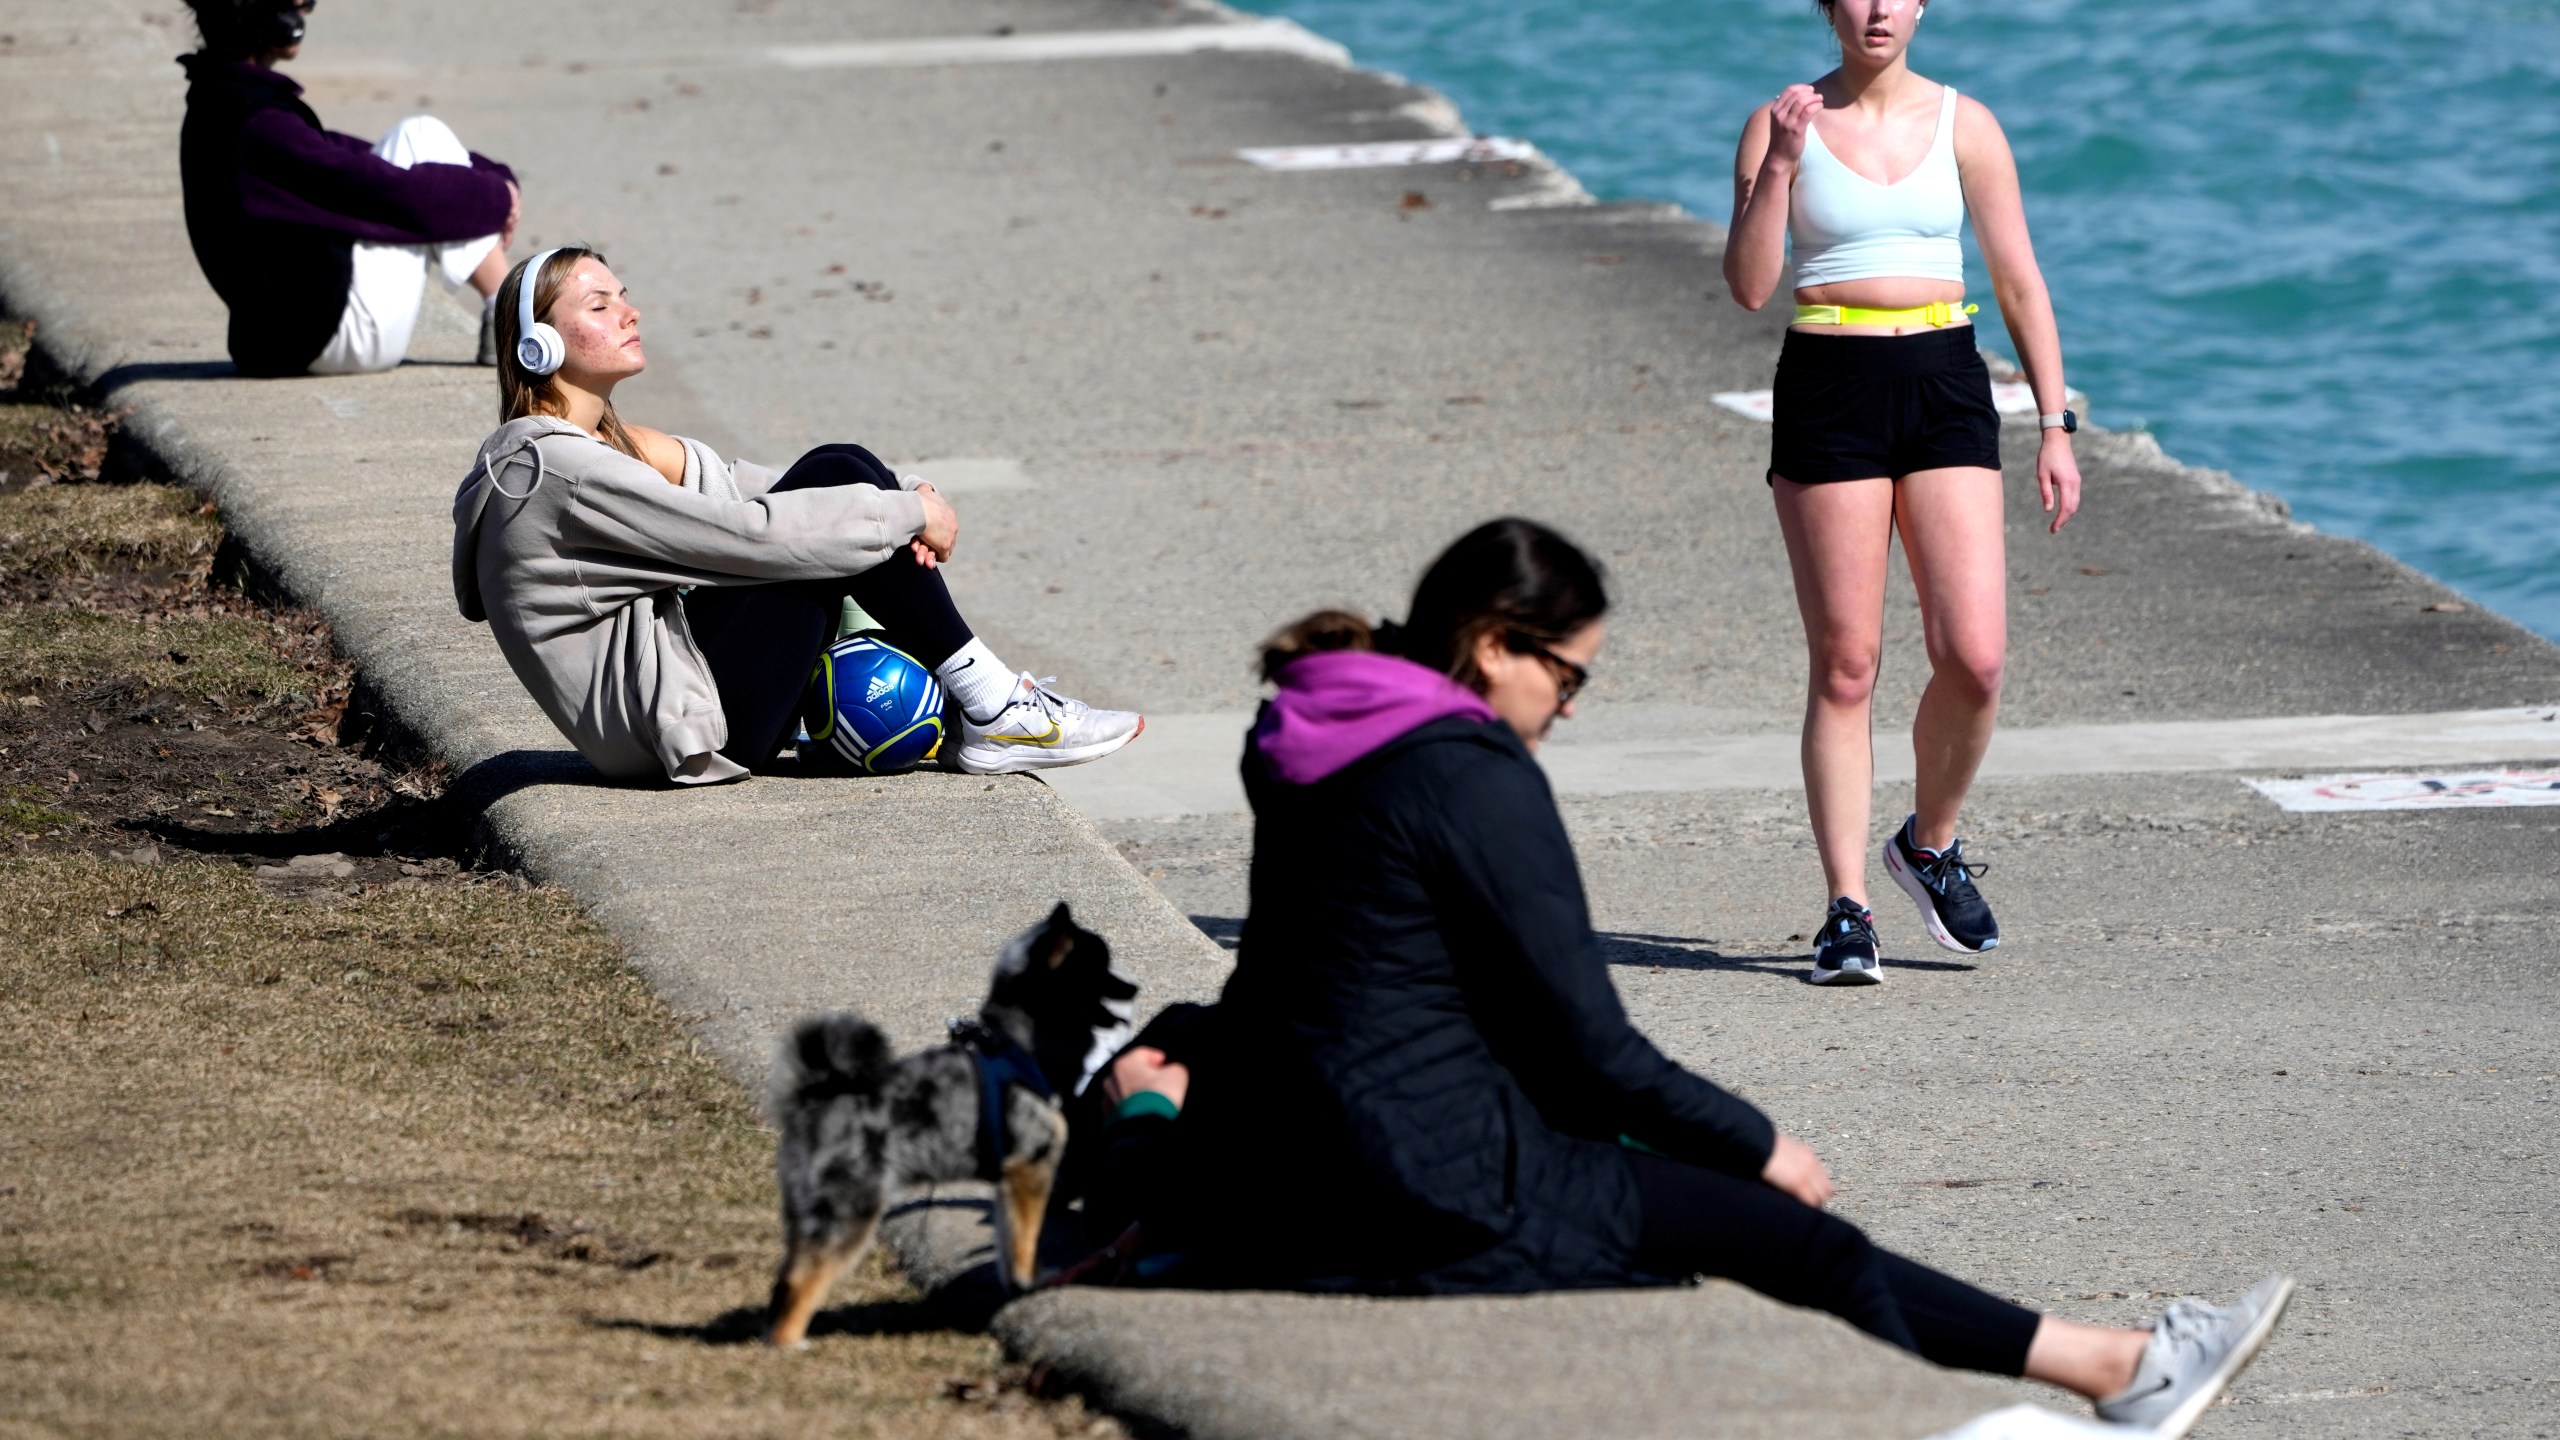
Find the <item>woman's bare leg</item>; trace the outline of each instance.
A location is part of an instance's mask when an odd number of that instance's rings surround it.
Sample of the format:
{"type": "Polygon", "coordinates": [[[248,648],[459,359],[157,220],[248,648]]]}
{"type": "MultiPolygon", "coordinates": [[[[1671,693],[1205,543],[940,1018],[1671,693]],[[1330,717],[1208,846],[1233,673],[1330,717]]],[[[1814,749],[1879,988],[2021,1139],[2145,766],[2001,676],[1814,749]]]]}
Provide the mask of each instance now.
{"type": "Polygon", "coordinates": [[[1912,730],[1916,769],[1915,841],[1927,849],[1942,850],[1954,841],[1958,815],[1993,734],[2005,661],[2006,635],[2006,583],[2001,481],[1997,471],[1975,467],[1914,472],[1895,486],[1895,519],[1918,593],[1931,672],[1912,730]]]}
{"type": "Polygon", "coordinates": [[[2131,1385],[2138,1362],[2151,1335],[2148,1331],[2095,1326],[2048,1316],[2042,1319],[2031,1342],[2025,1367],[2025,1376],[2064,1388],[2096,1400],[2118,1395],[2131,1385]]]}
{"type": "Polygon", "coordinates": [[[1865,874],[1873,779],[1870,703],[1880,660],[1883,596],[1894,517],[1894,482],[1882,478],[1806,485],[1777,478],[1773,488],[1808,644],[1810,671],[1801,753],[1809,813],[1831,898],[1843,896],[1867,905],[1865,874]]]}

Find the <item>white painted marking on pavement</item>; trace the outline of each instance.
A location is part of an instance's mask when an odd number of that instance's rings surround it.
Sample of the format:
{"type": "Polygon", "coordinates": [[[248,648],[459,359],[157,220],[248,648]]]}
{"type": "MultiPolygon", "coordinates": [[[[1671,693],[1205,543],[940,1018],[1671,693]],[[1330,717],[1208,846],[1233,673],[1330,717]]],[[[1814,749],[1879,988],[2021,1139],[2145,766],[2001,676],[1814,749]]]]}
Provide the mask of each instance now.
{"type": "Polygon", "coordinates": [[[896,467],[903,473],[912,473],[934,484],[938,490],[955,495],[1034,490],[1040,487],[1019,459],[1001,457],[949,457],[896,467]]]}
{"type": "Polygon", "coordinates": [[[1237,156],[1265,170],[1292,172],[1395,167],[1457,163],[1529,162],[1539,156],[1535,145],[1505,137],[1461,137],[1354,144],[1239,149],[1237,156]]]}
{"type": "Polygon", "coordinates": [[[1252,52],[1294,54],[1345,67],[1351,64],[1349,50],[1286,19],[1262,19],[1245,22],[1183,25],[1133,30],[1106,30],[782,46],[764,52],[772,62],[793,69],[889,68],[1157,57],[1212,52],[1252,52]]]}
{"type": "Polygon", "coordinates": [[[2318,812],[2560,806],[2560,769],[2426,774],[2394,773],[2341,774],[2293,779],[2249,779],[2248,784],[2287,811],[2318,812]]]}
{"type": "MultiPolygon", "coordinates": [[[[2546,706],[2408,715],[2271,717],[2255,719],[2032,728],[2001,731],[1994,737],[1984,774],[2009,777],[2046,775],[2407,766],[2560,758],[2560,708],[2546,706]]],[[[1909,778],[1907,754],[1899,778],[1909,778]]]]}
{"type": "MultiPolygon", "coordinates": [[[[1763,390],[1720,392],[1710,396],[1714,403],[1751,419],[1766,423],[1773,419],[1773,391],[1763,390]]],[[[1991,387],[1995,410],[2002,415],[2035,415],[2040,413],[2031,387],[2020,381],[1993,381],[1991,387]]],[[[2087,397],[2079,391],[2066,391],[2066,400],[2075,409],[2087,407],[2087,397]]]]}
{"type": "MultiPolygon", "coordinates": [[[[2560,758],[2560,708],[2539,708],[2390,716],[2327,716],[2021,728],[1998,731],[1981,773],[1991,779],[2117,774],[2290,770],[2480,763],[2560,758]]],[[[1242,813],[1247,808],[1236,769],[1250,714],[1151,715],[1143,739],[1104,763],[1048,772],[1043,778],[1089,818],[1103,821],[1242,813]]],[[[1796,732],[1715,735],[1681,734],[1575,742],[1567,725],[1539,757],[1557,793],[1576,796],[1797,788],[1801,783],[1796,732]]],[[[1907,747],[1888,745],[1878,749],[1876,775],[1879,781],[1908,781],[1912,763],[1907,747]]]]}
{"type": "Polygon", "coordinates": [[[1711,396],[1713,403],[1758,422],[1769,423],[1773,420],[1773,391],[1766,389],[1749,391],[1717,392],[1711,396]]]}
{"type": "Polygon", "coordinates": [[[1042,772],[1040,777],[1089,820],[1114,820],[1242,813],[1248,809],[1237,768],[1245,735],[1254,717],[1242,712],[1147,716],[1144,734],[1118,753],[1097,763],[1042,772]]]}
{"type": "Polygon", "coordinates": [[[61,146],[57,136],[52,133],[46,133],[43,138],[51,167],[59,168],[62,163],[61,146]]]}

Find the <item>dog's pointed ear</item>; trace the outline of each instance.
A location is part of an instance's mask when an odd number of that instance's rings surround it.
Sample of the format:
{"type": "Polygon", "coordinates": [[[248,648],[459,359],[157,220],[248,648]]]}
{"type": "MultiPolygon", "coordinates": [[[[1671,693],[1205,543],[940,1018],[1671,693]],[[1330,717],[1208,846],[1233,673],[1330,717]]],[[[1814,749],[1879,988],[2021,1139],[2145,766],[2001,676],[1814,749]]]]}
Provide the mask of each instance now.
{"type": "Polygon", "coordinates": [[[1079,930],[1074,923],[1067,904],[1062,899],[1044,923],[1042,934],[1035,941],[1034,954],[1044,968],[1054,971],[1062,967],[1069,954],[1074,950],[1079,930]]]}

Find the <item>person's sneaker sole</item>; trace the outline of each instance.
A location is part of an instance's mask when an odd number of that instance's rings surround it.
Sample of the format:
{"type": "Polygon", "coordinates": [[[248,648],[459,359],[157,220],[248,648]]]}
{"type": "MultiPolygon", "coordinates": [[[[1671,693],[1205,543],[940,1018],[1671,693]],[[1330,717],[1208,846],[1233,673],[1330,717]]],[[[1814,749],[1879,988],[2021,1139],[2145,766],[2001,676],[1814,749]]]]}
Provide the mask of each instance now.
{"type": "Polygon", "coordinates": [[[1146,723],[1143,716],[1131,731],[1115,739],[1072,749],[1047,748],[1031,746],[1011,746],[1002,751],[1003,760],[993,765],[975,762],[965,746],[956,754],[955,763],[962,772],[978,775],[998,775],[1077,765],[1108,756],[1136,739],[1145,731],[1146,723]]]}
{"type": "Polygon", "coordinates": [[[2278,1276],[2270,1282],[2276,1286],[2276,1295],[2217,1368],[2208,1381],[2187,1398],[2150,1432],[2158,1440],[2181,1440],[2193,1429],[2206,1409],[2219,1399],[2233,1380],[2251,1363],[2273,1332],[2286,1309],[2296,1284],[2290,1277],[2278,1276]]]}
{"type": "Polygon", "coordinates": [[[1889,837],[1883,848],[1883,860],[1889,875],[1917,908],[1932,939],[1944,949],[1961,954],[1979,954],[1998,946],[1997,936],[1978,948],[1967,947],[1948,932],[1937,912],[1933,897],[1926,884],[1901,856],[1899,843],[1889,837]]]}
{"type": "Polygon", "coordinates": [[[1874,969],[1842,967],[1828,970],[1816,966],[1810,970],[1811,982],[1818,985],[1838,985],[1861,986],[1881,984],[1883,979],[1880,964],[1874,969]]]}

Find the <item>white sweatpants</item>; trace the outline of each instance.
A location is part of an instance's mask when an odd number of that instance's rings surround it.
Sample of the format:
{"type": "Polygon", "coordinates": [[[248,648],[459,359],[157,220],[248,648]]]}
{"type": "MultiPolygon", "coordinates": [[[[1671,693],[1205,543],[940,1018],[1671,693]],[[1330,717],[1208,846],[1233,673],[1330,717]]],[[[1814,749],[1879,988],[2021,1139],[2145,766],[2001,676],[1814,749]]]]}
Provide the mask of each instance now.
{"type": "MultiPolygon", "coordinates": [[[[500,237],[494,235],[443,244],[392,245],[358,241],[353,247],[351,284],[347,304],[334,337],[310,368],[313,374],[366,373],[394,368],[405,357],[422,307],[426,277],[432,267],[450,287],[464,286],[500,237]]],[[[375,148],[375,154],[405,169],[420,162],[470,164],[469,151],[446,124],[431,116],[415,116],[395,124],[375,148]]]]}

